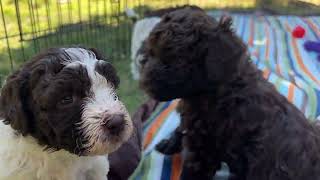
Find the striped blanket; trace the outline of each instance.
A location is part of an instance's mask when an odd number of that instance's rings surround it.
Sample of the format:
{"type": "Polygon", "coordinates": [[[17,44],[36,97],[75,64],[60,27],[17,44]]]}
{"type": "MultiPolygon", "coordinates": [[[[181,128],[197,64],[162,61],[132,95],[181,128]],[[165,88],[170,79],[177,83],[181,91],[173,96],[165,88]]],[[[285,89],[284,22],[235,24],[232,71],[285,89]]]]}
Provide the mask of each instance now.
{"type": "MultiPolygon", "coordinates": [[[[232,14],[234,22],[233,25],[236,32],[247,44],[254,63],[263,71],[264,77],[274,84],[278,91],[303,112],[310,121],[320,120],[320,64],[316,59],[316,54],[311,53],[306,51],[303,46],[304,42],[308,40],[320,40],[320,17],[271,16],[258,16],[238,14],[232,14]],[[302,26],[306,31],[305,37],[301,39],[297,39],[292,36],[291,31],[298,25],[302,26]]],[[[144,125],[143,158],[139,166],[130,179],[135,180],[175,180],[179,179],[182,164],[180,155],[169,156],[165,156],[154,150],[155,145],[163,139],[168,138],[180,122],[180,118],[176,110],[178,100],[166,102],[159,105],[153,114],[144,125]]],[[[226,179],[228,172],[225,168],[218,172],[215,179],[226,179]]],[[[209,12],[210,15],[217,17],[221,15],[221,12],[209,12]]]]}

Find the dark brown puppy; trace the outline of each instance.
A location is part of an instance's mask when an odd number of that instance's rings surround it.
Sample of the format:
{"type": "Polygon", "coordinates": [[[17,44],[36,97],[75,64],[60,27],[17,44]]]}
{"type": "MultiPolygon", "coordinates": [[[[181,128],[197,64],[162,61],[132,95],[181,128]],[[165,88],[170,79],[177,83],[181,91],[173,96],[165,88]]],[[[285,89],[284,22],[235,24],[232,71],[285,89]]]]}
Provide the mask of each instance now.
{"type": "Polygon", "coordinates": [[[316,127],[309,123],[302,113],[275,89],[273,85],[263,78],[261,71],[249,60],[245,44],[230,30],[231,18],[222,18],[219,23],[202,11],[189,8],[185,8],[165,15],[159,24],[154,28],[146,42],[146,57],[142,70],[141,87],[151,96],[159,100],[166,100],[181,98],[179,110],[182,117],[182,129],[185,133],[183,150],[187,150],[182,175],[183,179],[203,180],[212,178],[222,161],[228,164],[232,173],[236,175],[233,179],[262,180],[311,180],[320,179],[320,132],[316,127]]]}

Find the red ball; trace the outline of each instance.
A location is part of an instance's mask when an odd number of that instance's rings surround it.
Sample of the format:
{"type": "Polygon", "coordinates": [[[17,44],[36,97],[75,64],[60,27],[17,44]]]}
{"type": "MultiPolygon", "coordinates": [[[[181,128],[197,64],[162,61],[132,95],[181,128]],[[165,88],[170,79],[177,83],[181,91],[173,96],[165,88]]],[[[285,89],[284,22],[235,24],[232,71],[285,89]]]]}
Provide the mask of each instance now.
{"type": "Polygon", "coordinates": [[[296,26],[292,32],[292,35],[296,38],[303,38],[305,34],[305,29],[304,28],[300,26],[296,26]]]}

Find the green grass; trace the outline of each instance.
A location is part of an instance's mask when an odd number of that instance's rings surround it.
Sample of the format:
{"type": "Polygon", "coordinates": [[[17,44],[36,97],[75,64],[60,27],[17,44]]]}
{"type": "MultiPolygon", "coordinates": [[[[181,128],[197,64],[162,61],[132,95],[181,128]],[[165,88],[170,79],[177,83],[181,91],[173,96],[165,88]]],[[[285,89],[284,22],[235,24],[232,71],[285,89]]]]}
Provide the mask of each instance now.
{"type": "Polygon", "coordinates": [[[131,74],[129,73],[130,71],[130,66],[127,64],[131,63],[127,60],[122,60],[124,61],[114,61],[113,64],[117,70],[120,77],[120,86],[118,91],[120,99],[121,100],[125,103],[130,113],[133,114],[136,110],[139,105],[147,99],[147,96],[139,89],[137,81],[132,80],[131,74]]]}

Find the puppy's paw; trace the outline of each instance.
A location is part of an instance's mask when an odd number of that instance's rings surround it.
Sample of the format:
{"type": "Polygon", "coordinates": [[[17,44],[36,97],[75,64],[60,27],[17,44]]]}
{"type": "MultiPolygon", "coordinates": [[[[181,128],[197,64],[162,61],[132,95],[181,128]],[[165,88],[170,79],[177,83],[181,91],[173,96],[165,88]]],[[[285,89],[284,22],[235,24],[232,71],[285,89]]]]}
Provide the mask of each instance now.
{"type": "Polygon", "coordinates": [[[173,154],[181,152],[182,148],[181,144],[175,140],[171,138],[172,139],[167,139],[163,140],[159,143],[156,146],[156,150],[166,155],[173,155],[173,154]]]}

